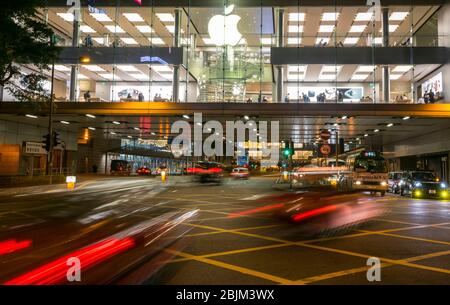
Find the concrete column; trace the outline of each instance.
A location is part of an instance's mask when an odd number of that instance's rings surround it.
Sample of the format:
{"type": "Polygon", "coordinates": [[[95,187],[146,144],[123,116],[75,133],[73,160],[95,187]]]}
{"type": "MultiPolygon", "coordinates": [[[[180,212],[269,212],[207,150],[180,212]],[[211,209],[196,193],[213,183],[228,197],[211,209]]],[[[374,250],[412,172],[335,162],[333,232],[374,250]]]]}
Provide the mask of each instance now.
{"type": "MultiPolygon", "coordinates": [[[[174,43],[173,47],[180,47],[181,43],[180,44],[181,38],[181,10],[177,8],[176,10],[175,8],[175,16],[174,37],[174,43]]],[[[172,99],[174,102],[178,102],[179,98],[179,69],[180,69],[179,65],[174,65],[173,70],[173,90],[172,99]]]]}
{"type": "MultiPolygon", "coordinates": [[[[77,94],[78,76],[78,69],[77,65],[73,65],[71,66],[70,87],[70,95],[69,100],[74,102],[77,98],[77,94]]],[[[79,21],[75,18],[74,22],[73,23],[73,30],[72,47],[78,47],[79,45],[79,21]]]]}
{"type": "MultiPolygon", "coordinates": [[[[383,98],[383,102],[388,103],[390,100],[390,70],[388,65],[382,67],[382,82],[383,98]]],[[[383,8],[382,13],[382,46],[385,47],[389,47],[389,9],[387,8],[383,8]]]]}
{"type": "MultiPolygon", "coordinates": [[[[275,67],[276,71],[276,89],[275,100],[278,102],[283,101],[284,96],[283,92],[284,76],[283,70],[284,70],[283,66],[277,66],[275,67]]],[[[278,9],[278,19],[276,31],[276,46],[279,47],[283,47],[284,45],[284,39],[283,35],[284,31],[284,9],[278,9]]]]}

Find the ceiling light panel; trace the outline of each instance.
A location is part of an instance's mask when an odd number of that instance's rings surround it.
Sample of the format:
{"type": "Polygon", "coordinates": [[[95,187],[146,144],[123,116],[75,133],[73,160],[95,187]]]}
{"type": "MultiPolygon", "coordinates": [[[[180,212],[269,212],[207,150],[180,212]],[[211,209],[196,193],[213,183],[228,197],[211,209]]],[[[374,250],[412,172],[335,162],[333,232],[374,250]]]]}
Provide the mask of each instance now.
{"type": "Polygon", "coordinates": [[[304,21],[305,19],[305,13],[289,13],[289,15],[288,20],[293,22],[297,22],[304,21]]]}
{"type": "Polygon", "coordinates": [[[123,15],[128,21],[133,22],[144,22],[144,19],[137,13],[123,13],[123,15]]]}
{"type": "Polygon", "coordinates": [[[336,21],[339,17],[340,13],[336,12],[326,12],[328,13],[323,13],[322,16],[322,21],[336,21]]]}
{"type": "Polygon", "coordinates": [[[111,18],[107,15],[103,13],[91,13],[90,15],[95,19],[100,22],[112,22],[111,18]]]}
{"type": "Polygon", "coordinates": [[[105,25],[105,26],[110,32],[115,33],[125,33],[125,32],[120,26],[116,25],[105,25]]]}

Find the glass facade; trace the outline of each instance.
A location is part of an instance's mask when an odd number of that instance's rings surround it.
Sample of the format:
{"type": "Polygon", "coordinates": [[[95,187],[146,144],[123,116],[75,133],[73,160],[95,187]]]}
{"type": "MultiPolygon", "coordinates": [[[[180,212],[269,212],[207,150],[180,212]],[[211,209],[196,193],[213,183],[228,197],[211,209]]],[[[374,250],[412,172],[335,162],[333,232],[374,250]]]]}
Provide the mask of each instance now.
{"type": "Polygon", "coordinates": [[[358,6],[305,6],[301,5],[281,7],[258,6],[248,7],[226,1],[219,7],[200,7],[192,4],[181,7],[140,6],[131,1],[118,1],[117,5],[81,7],[79,19],[68,7],[50,6],[41,10],[42,17],[51,25],[58,37],[57,43],[65,49],[55,67],[55,96],[58,101],[122,102],[130,101],[277,103],[287,102],[316,103],[412,103],[443,102],[447,95],[450,79],[443,69],[448,66],[444,57],[441,62],[431,54],[427,62],[427,48],[449,47],[446,31],[439,20],[440,6],[418,5],[382,7],[358,6]],[[182,50],[174,56],[176,49],[182,50]]]}

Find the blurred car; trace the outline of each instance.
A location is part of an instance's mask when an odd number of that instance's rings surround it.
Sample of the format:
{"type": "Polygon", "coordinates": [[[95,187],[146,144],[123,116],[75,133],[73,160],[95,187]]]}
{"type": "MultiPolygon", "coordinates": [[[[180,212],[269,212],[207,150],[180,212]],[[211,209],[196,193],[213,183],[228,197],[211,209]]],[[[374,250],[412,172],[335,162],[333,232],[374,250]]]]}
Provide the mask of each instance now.
{"type": "Polygon", "coordinates": [[[151,171],[148,167],[144,166],[142,166],[138,168],[136,172],[139,175],[151,175],[151,171]]]}
{"type": "Polygon", "coordinates": [[[131,167],[128,161],[124,160],[112,160],[111,162],[110,171],[111,175],[130,175],[131,173],[131,167]]]}
{"type": "Polygon", "coordinates": [[[411,171],[403,173],[402,178],[400,189],[400,194],[403,196],[409,195],[413,198],[421,198],[425,197],[442,198],[444,199],[449,198],[449,192],[447,183],[441,181],[433,172],[429,171],[411,171]]]}
{"type": "Polygon", "coordinates": [[[215,183],[220,184],[222,182],[224,167],[221,163],[208,161],[200,161],[195,164],[195,166],[186,169],[186,173],[194,176],[197,181],[201,183],[215,183]]]}
{"type": "Polygon", "coordinates": [[[248,179],[249,177],[249,172],[248,168],[240,167],[236,168],[234,168],[230,174],[230,176],[236,179],[248,179]]]}
{"type": "Polygon", "coordinates": [[[390,192],[396,194],[400,192],[400,183],[402,179],[403,172],[399,171],[397,172],[390,172],[388,176],[388,192],[390,192]]]}

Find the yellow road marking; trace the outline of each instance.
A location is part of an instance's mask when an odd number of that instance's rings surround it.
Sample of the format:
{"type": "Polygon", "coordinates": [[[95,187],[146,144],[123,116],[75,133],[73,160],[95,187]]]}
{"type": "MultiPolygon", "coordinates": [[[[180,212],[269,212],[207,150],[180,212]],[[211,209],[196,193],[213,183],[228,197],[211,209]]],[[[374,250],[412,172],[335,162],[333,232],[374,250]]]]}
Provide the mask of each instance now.
{"type": "MultiPolygon", "coordinates": [[[[388,236],[406,239],[421,241],[432,243],[447,245],[450,245],[450,242],[441,241],[428,239],[418,237],[410,236],[406,236],[395,234],[379,232],[376,232],[373,234],[378,235],[388,236]]],[[[369,232],[371,231],[359,230],[358,231],[365,232],[369,232]]]]}
{"type": "MultiPolygon", "coordinates": [[[[178,256],[205,263],[211,265],[234,271],[244,274],[250,275],[256,277],[281,284],[289,285],[294,283],[293,281],[283,278],[269,274],[250,269],[218,261],[214,260],[204,257],[187,254],[187,253],[170,250],[167,250],[178,256]]],[[[297,282],[296,284],[302,284],[297,282]]]]}

